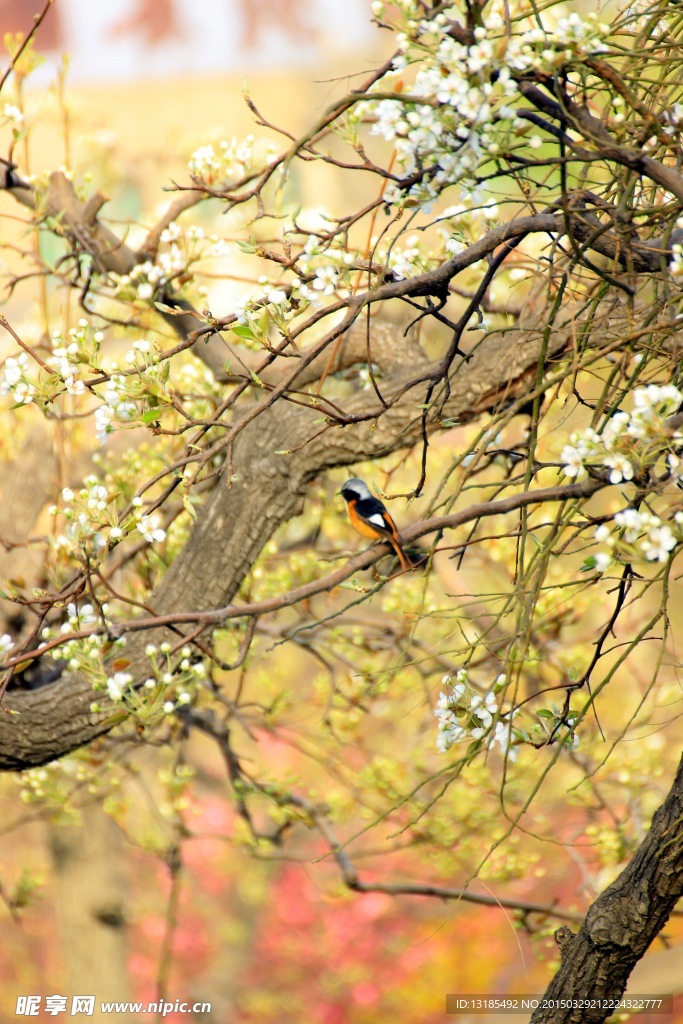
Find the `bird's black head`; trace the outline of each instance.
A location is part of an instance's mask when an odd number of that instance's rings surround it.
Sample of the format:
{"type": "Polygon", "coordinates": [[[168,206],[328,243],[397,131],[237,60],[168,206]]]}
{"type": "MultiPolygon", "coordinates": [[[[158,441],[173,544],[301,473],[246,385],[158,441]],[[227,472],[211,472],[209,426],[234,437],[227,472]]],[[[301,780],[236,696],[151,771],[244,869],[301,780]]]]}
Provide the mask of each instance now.
{"type": "Polygon", "coordinates": [[[372,497],[370,490],[364,482],[357,478],[353,478],[345,483],[342,487],[340,492],[347,502],[354,500],[366,500],[372,497]]]}

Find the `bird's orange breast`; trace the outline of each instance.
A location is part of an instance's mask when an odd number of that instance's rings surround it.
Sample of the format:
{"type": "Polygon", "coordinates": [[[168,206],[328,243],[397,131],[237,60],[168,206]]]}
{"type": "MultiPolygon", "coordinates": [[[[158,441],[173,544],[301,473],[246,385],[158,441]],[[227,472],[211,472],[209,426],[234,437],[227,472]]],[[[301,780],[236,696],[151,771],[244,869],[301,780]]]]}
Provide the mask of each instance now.
{"type": "Polygon", "coordinates": [[[386,532],[370,523],[368,523],[359,516],[355,508],[356,502],[352,501],[348,503],[348,512],[350,521],[355,530],[360,534],[368,538],[375,539],[384,536],[386,532]]]}

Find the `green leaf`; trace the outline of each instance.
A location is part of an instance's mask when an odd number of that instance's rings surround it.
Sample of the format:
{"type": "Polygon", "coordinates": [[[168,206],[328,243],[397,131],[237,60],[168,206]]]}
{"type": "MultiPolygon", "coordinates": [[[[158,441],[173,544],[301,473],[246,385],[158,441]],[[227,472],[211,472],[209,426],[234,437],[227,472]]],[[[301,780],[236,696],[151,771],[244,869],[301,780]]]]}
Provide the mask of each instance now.
{"type": "Polygon", "coordinates": [[[237,244],[241,251],[247,254],[254,254],[257,250],[257,245],[255,237],[252,234],[247,241],[238,241],[237,244]]]}
{"type": "Polygon", "coordinates": [[[142,419],[145,424],[149,424],[158,420],[160,415],[163,411],[162,407],[157,406],[148,410],[143,413],[142,419]]]}
{"type": "Polygon", "coordinates": [[[239,324],[230,328],[233,333],[239,337],[251,340],[255,340],[256,336],[252,330],[248,325],[243,325],[239,324]]]}

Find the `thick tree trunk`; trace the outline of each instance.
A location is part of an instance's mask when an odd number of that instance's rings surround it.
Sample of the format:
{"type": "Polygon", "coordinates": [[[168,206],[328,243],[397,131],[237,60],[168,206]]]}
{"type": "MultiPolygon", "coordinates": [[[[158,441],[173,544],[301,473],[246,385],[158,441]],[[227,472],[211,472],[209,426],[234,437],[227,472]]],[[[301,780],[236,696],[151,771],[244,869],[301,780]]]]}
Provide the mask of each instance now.
{"type": "MultiPolygon", "coordinates": [[[[66,968],[69,995],[96,995],[96,1006],[101,1001],[127,1001],[130,997],[126,952],[125,883],[121,866],[123,858],[123,840],[120,832],[98,803],[82,808],[82,823],[74,826],[50,826],[50,840],[56,879],[56,902],[63,954],[66,968]]],[[[134,1020],[129,1014],[120,1014],[115,1018],[119,1024],[134,1020]]]]}
{"type": "Polygon", "coordinates": [[[543,997],[550,1002],[565,1002],[565,1008],[552,1007],[535,1011],[531,1018],[532,1024],[600,1024],[614,1013],[605,1004],[622,996],[632,969],[664,926],[676,904],[683,895],[683,757],[672,787],[664,803],[655,813],[649,832],[629,864],[619,876],[593,903],[579,932],[575,935],[565,926],[555,934],[561,950],[561,966],[543,997]],[[604,1001],[602,1006],[579,1006],[585,1000],[604,1001]]]}

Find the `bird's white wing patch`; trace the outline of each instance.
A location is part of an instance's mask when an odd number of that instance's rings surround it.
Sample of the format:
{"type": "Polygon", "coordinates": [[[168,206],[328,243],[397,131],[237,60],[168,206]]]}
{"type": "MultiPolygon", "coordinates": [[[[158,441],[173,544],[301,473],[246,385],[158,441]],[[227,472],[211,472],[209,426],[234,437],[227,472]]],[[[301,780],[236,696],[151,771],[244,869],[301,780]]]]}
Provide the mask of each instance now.
{"type": "Polygon", "coordinates": [[[369,522],[383,529],[388,529],[384,518],[381,513],[375,513],[367,518],[369,522]]]}

